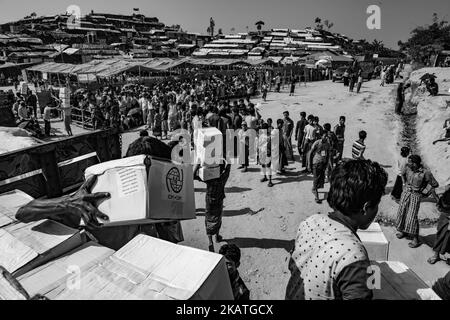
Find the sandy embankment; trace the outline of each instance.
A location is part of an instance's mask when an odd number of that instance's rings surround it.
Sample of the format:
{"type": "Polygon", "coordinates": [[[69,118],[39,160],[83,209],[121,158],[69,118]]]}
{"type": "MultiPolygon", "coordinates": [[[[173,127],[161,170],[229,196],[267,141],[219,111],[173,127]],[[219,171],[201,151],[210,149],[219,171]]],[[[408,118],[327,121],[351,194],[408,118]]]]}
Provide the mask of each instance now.
{"type": "Polygon", "coordinates": [[[412,72],[410,80],[418,85],[420,81],[420,77],[426,73],[433,73],[437,76],[436,80],[439,86],[439,95],[434,97],[430,96],[424,85],[420,86],[412,98],[412,102],[417,105],[417,135],[419,148],[424,161],[438,181],[442,189],[446,186],[450,184],[450,145],[446,142],[439,142],[433,146],[433,141],[443,137],[444,133],[443,126],[444,120],[450,118],[450,68],[425,68],[412,72]]]}

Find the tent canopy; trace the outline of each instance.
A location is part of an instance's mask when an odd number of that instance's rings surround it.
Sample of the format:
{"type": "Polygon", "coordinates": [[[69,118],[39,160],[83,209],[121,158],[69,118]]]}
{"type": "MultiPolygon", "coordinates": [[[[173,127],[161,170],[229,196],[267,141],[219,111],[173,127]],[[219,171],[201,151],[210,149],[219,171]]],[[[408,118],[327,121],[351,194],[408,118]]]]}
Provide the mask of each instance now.
{"type": "Polygon", "coordinates": [[[109,77],[129,71],[134,71],[138,70],[145,71],[149,71],[164,72],[182,65],[199,66],[220,66],[243,65],[252,66],[272,62],[267,59],[255,60],[225,59],[208,59],[184,58],[180,59],[160,58],[138,59],[111,58],[109,59],[95,60],[82,64],[75,64],[48,62],[31,67],[26,69],[29,71],[48,73],[71,74],[75,75],[84,74],[94,74],[98,77],[109,77]]]}

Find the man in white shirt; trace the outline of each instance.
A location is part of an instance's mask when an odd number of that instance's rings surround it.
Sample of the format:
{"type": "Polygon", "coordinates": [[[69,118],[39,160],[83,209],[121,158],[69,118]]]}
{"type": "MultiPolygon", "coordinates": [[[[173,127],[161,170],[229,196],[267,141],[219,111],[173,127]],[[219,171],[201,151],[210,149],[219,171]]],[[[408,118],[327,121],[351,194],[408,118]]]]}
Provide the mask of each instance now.
{"type": "Polygon", "coordinates": [[[316,129],[313,124],[314,120],[314,116],[310,115],[308,117],[308,123],[305,127],[304,131],[304,135],[302,145],[302,167],[305,168],[304,172],[312,171],[311,170],[309,158],[309,152],[313,142],[316,140],[315,133],[316,133],[316,129]]]}
{"type": "Polygon", "coordinates": [[[146,124],[147,122],[149,106],[149,102],[147,98],[146,94],[141,94],[139,101],[138,101],[142,111],[143,120],[143,124],[146,124]]]}
{"type": "Polygon", "coordinates": [[[50,136],[51,128],[51,110],[54,109],[49,106],[51,105],[46,105],[46,107],[45,107],[43,112],[44,128],[45,134],[48,138],[50,136]]]}
{"type": "Polygon", "coordinates": [[[61,108],[63,112],[63,116],[65,128],[68,135],[69,136],[73,136],[70,125],[71,123],[71,110],[72,108],[70,104],[66,105],[61,105],[61,108]]]}

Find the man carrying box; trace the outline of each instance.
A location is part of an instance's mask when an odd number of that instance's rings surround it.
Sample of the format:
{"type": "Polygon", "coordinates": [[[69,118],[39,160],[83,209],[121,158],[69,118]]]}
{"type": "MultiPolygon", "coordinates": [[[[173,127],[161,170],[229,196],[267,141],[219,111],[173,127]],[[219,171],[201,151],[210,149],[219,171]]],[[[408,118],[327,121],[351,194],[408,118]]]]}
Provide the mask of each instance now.
{"type": "MultiPolygon", "coordinates": [[[[231,165],[224,162],[220,166],[220,174],[219,178],[206,181],[205,182],[207,186],[205,200],[206,205],[205,212],[205,221],[206,231],[209,241],[209,251],[214,252],[214,245],[212,240],[212,236],[215,235],[216,242],[218,243],[223,239],[219,233],[222,224],[223,204],[223,200],[225,197],[225,185],[230,175],[231,165]]],[[[194,168],[194,177],[198,178],[198,173],[200,166],[198,163],[194,168]]]]}

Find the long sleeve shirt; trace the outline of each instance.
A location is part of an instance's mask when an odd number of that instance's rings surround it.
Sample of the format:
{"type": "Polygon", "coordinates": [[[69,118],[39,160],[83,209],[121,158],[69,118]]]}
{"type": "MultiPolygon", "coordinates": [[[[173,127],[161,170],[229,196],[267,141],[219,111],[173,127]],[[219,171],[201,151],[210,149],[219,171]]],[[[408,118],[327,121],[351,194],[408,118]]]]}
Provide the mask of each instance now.
{"type": "Polygon", "coordinates": [[[304,133],[304,129],[307,123],[306,119],[302,119],[297,122],[295,130],[295,139],[299,141],[300,144],[302,142],[304,133]]]}
{"type": "Polygon", "coordinates": [[[433,188],[437,188],[439,185],[430,171],[423,168],[424,167],[420,168],[414,172],[408,165],[405,170],[404,179],[408,187],[415,192],[422,192],[429,184],[433,188]]]}

